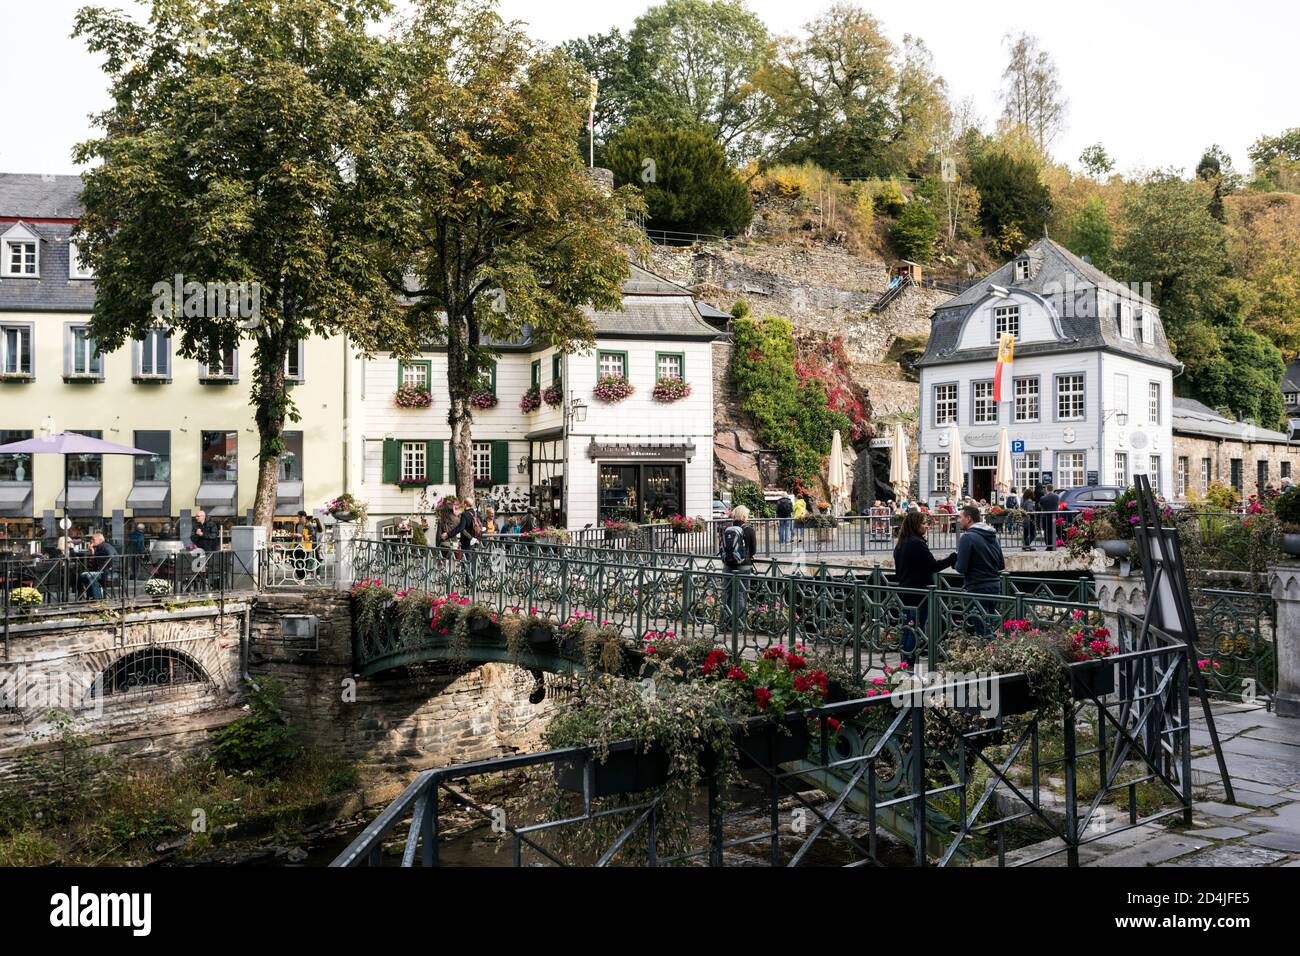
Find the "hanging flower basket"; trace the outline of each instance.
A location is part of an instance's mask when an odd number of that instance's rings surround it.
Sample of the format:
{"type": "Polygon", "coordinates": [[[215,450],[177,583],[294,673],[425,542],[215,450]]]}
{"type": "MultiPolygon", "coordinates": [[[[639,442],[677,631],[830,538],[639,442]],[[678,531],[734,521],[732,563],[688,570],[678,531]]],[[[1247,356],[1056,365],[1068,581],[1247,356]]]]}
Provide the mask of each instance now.
{"type": "Polygon", "coordinates": [[[408,384],[400,386],[395,395],[395,405],[400,408],[429,408],[432,404],[432,396],[429,390],[421,386],[408,384]]]}
{"type": "Polygon", "coordinates": [[[599,378],[593,391],[593,396],[597,399],[608,404],[618,403],[633,394],[634,388],[624,375],[610,375],[599,378]]]}
{"type": "Polygon", "coordinates": [[[486,410],[494,408],[499,404],[499,399],[493,392],[484,390],[474,394],[470,399],[470,404],[474,407],[481,410],[486,410]]]}
{"type": "Polygon", "coordinates": [[[553,408],[557,408],[561,406],[563,402],[563,388],[561,383],[555,383],[542,391],[542,400],[549,406],[553,408]]]}
{"type": "Polygon", "coordinates": [[[653,398],[657,401],[665,403],[674,402],[688,397],[691,393],[691,386],[682,380],[675,378],[658,380],[653,391],[653,398]]]}
{"type": "Polygon", "coordinates": [[[542,401],[541,393],[538,386],[531,386],[522,396],[519,402],[519,407],[521,411],[527,414],[536,411],[541,407],[542,401]]]}
{"type": "Polygon", "coordinates": [[[430,484],[429,480],[423,476],[418,477],[404,478],[398,480],[398,485],[403,488],[426,487],[430,484]]]}

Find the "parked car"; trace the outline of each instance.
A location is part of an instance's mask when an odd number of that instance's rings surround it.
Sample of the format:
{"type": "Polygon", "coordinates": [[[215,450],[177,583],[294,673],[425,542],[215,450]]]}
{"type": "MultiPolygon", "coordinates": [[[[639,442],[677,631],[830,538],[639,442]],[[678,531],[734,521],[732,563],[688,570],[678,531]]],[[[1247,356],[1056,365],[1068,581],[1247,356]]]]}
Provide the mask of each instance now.
{"type": "Polygon", "coordinates": [[[1081,511],[1089,508],[1102,507],[1113,504],[1127,489],[1115,486],[1089,486],[1076,488],[1065,489],[1058,492],[1062,503],[1068,511],[1081,511]]]}
{"type": "Polygon", "coordinates": [[[722,500],[714,500],[712,507],[712,517],[716,520],[722,520],[730,517],[730,509],[722,500]]]}

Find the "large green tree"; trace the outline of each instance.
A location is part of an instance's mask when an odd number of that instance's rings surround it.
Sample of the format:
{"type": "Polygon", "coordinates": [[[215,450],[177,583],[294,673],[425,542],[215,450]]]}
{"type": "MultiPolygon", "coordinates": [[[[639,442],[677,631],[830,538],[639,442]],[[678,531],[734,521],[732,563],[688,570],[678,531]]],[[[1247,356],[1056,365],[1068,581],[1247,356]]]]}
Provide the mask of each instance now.
{"type": "Polygon", "coordinates": [[[255,317],[159,303],[180,354],[213,363],[220,351],[246,339],[254,344],[251,397],[258,434],[257,521],[269,527],[273,517],[286,420],[298,418],[285,382],[286,357],[298,340],[313,335],[347,334],[364,349],[384,335],[393,318],[393,299],[366,250],[378,206],[359,190],[347,171],[348,157],[360,151],[374,133],[369,102],[384,63],[383,46],[372,29],[387,7],[382,0],[153,0],[147,25],[116,11],[85,7],[77,14],[75,33],[104,58],[112,105],[96,119],[104,134],[76,148],[76,161],[91,164],[84,181],[80,250],[97,275],[92,331],[101,350],[110,351],[155,327],[155,286],[181,274],[188,283],[256,283],[259,309],[255,317]]]}
{"type": "Polygon", "coordinates": [[[1077,255],[1088,258],[1096,267],[1104,272],[1109,272],[1113,250],[1113,231],[1106,213],[1104,205],[1099,197],[1093,195],[1069,223],[1069,233],[1066,240],[1069,249],[1077,255]]]}
{"type": "Polygon", "coordinates": [[[448,360],[448,422],[452,430],[458,495],[473,496],[471,398],[494,358],[488,341],[517,339],[529,328],[533,339],[570,351],[591,345],[594,331],[582,308],[621,309],[621,287],[628,273],[627,252],[643,239],[633,219],[645,209],[635,189],[612,193],[590,178],[573,146],[585,117],[588,76],[559,49],[543,50],[516,24],[506,24],[488,1],[416,0],[411,17],[396,34],[393,69],[382,92],[388,111],[383,127],[357,165],[358,181],[367,193],[383,197],[387,210],[374,224],[378,241],[374,253],[392,289],[412,303],[404,314],[411,342],[444,345],[448,360]]]}
{"type": "Polygon", "coordinates": [[[605,162],[614,173],[617,185],[629,184],[643,191],[648,211],[647,226],[656,229],[693,233],[737,234],[749,225],[754,212],[747,188],[729,164],[721,146],[703,130],[663,128],[639,123],[617,134],[605,149],[605,162]]]}
{"type": "Polygon", "coordinates": [[[980,197],[980,222],[999,253],[1006,255],[1016,252],[1026,244],[1042,235],[1051,207],[1051,194],[1041,180],[1038,166],[1027,158],[1017,158],[996,146],[985,149],[971,161],[971,177],[980,197]]]}

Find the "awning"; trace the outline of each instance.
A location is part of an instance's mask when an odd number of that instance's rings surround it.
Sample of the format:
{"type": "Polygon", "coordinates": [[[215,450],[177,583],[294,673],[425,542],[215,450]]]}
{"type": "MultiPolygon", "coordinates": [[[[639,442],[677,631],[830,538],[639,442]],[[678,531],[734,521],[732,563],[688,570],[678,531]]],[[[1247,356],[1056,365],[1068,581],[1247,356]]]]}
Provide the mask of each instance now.
{"type": "Polygon", "coordinates": [[[303,510],[302,506],[303,502],[304,486],[302,481],[283,481],[278,482],[277,497],[277,505],[276,509],[277,515],[296,515],[299,510],[303,510]]]}
{"type": "Polygon", "coordinates": [[[0,514],[11,517],[30,517],[32,513],[31,504],[32,484],[28,482],[0,483],[0,514]]]}
{"type": "Polygon", "coordinates": [[[170,489],[168,484],[137,484],[132,487],[126,502],[126,506],[133,509],[161,509],[165,508],[170,489]]]}
{"type": "Polygon", "coordinates": [[[230,481],[212,481],[210,482],[201,482],[195,499],[197,507],[204,509],[210,516],[217,517],[233,516],[235,512],[235,502],[237,491],[237,483],[230,481]]]}
{"type": "MultiPolygon", "coordinates": [[[[102,485],[97,483],[71,483],[68,487],[68,494],[71,500],[69,508],[70,512],[93,512],[97,514],[99,509],[99,499],[102,485]]],[[[64,494],[61,490],[56,499],[55,509],[64,509],[64,494]]]]}

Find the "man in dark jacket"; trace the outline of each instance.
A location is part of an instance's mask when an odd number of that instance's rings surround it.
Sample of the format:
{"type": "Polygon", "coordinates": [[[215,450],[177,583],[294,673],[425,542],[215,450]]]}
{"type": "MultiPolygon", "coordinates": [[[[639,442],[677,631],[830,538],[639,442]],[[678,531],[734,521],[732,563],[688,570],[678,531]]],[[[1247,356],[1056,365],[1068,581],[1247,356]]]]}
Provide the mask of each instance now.
{"type": "Polygon", "coordinates": [[[1056,524],[1057,516],[1061,503],[1059,495],[1054,491],[1051,485],[1045,485],[1044,493],[1039,499],[1038,504],[1041,526],[1047,549],[1051,550],[1055,548],[1058,536],[1056,524]]]}
{"type": "Polygon", "coordinates": [[[197,547],[206,552],[212,552],[220,550],[220,529],[207,520],[206,513],[202,508],[195,512],[193,526],[191,534],[191,542],[197,547]]]}
{"type": "Polygon", "coordinates": [[[789,494],[784,494],[778,501],[776,505],[776,516],[778,520],[778,532],[779,542],[784,545],[790,542],[793,537],[793,502],[789,494]]]}
{"type": "MultiPolygon", "coordinates": [[[[959,511],[958,524],[961,531],[958,542],[955,570],[963,576],[966,592],[976,594],[997,595],[1001,594],[1001,574],[1006,566],[995,529],[983,522],[979,509],[969,504],[959,511]]],[[[998,606],[996,601],[980,601],[980,605],[986,614],[997,614],[998,606]]],[[[987,631],[977,611],[973,622],[976,633],[983,636],[987,631]]],[[[973,604],[969,609],[976,610],[973,604]]]]}
{"type": "Polygon", "coordinates": [[[463,503],[463,508],[458,522],[448,535],[444,533],[443,537],[459,537],[461,554],[466,558],[471,576],[473,576],[476,564],[477,549],[486,526],[472,499],[467,498],[463,503]]]}
{"type": "Polygon", "coordinates": [[[92,547],[91,556],[87,561],[88,570],[80,575],[81,586],[91,600],[101,600],[103,596],[102,584],[113,569],[114,560],[119,554],[113,545],[105,540],[102,532],[95,532],[91,539],[92,547]]]}

